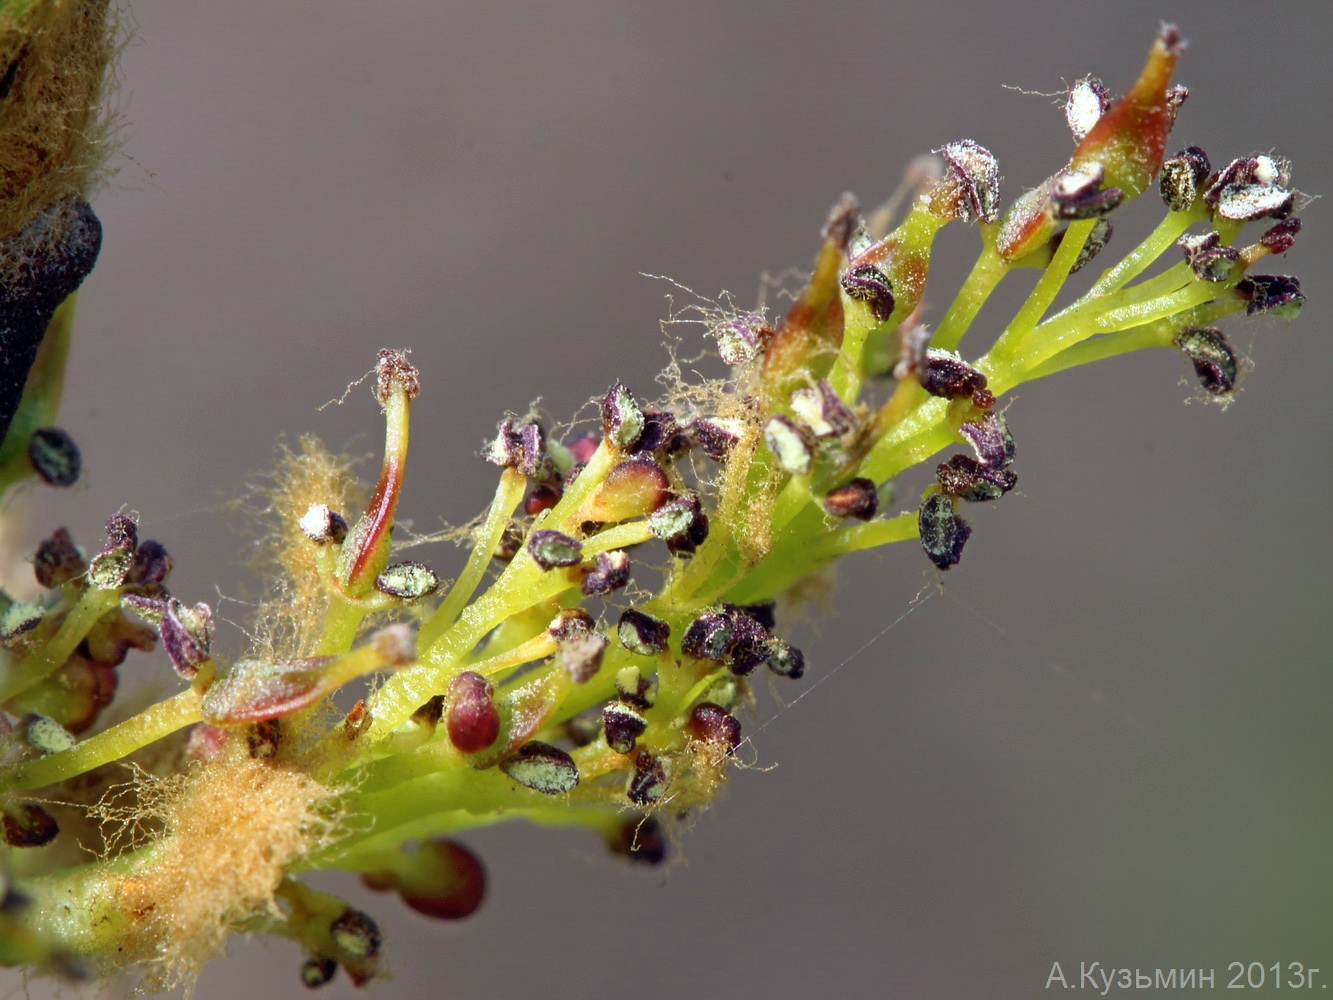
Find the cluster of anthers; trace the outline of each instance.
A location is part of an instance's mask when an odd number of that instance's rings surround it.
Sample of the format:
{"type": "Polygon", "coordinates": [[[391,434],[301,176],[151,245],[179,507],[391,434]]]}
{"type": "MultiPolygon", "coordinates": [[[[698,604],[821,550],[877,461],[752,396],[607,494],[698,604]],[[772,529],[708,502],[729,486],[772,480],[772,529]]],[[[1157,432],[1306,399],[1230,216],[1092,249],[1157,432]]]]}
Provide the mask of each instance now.
{"type": "Polygon", "coordinates": [[[674,389],[672,400],[648,406],[619,383],[601,397],[599,431],[557,442],[536,418],[505,418],[483,456],[503,469],[493,503],[466,532],[472,551],[451,584],[423,563],[392,560],[390,536],[406,464],[409,414],[420,380],[402,352],[381,351],[374,390],[387,424],[383,469],[363,515],[352,520],[346,469],[313,442],[283,460],[271,498],[282,583],[264,609],[263,647],[230,664],[215,656],[210,608],[180,603],[165,588],[171,560],[124,515],[111,518],[104,547],[87,559],[62,528],[41,545],[33,562],[44,596],[6,607],[0,694],[7,747],[0,778],[11,884],[0,902],[1,959],[25,963],[141,961],[160,984],[188,974],[219,942],[216,926],[287,935],[305,948],[304,982],[318,986],[342,967],[359,983],[376,974],[381,935],[369,916],[303,884],[302,872],[340,867],[433,917],[464,917],[482,901],[484,869],[456,835],[504,817],[591,828],[629,857],[654,863],[665,857],[665,822],[710,802],[742,740],[740,719],[756,669],[799,679],[806,660],[779,628],[778,601],[846,553],[914,537],[941,572],[957,564],[972,530],[959,510],[998,499],[1015,488],[1014,442],[997,399],[1022,382],[1143,347],[1175,348],[1191,362],[1206,395],[1229,399],[1244,365],[1215,323],[1232,312],[1289,316],[1304,302],[1295,277],[1249,273],[1262,258],[1287,252],[1300,228],[1286,161],[1246,155],[1218,167],[1195,145],[1166,157],[1166,140],[1187,92],[1169,82],[1182,42],[1163,28],[1136,83],[1116,100],[1093,78],[1075,84],[1065,107],[1077,147],[1064,167],[1002,211],[996,157],[973,140],[948,143],[892,232],[843,197],[828,220],[810,281],[778,323],[758,313],[716,316],[709,329],[729,377],[674,389]],[[85,738],[116,688],[116,669],[129,647],[148,649],[157,638],[185,686],[177,695],[85,738]],[[920,313],[935,233],[952,221],[977,224],[982,253],[937,326],[928,329],[920,313]],[[1106,251],[1116,208],[1155,186],[1167,211],[1154,231],[1066,306],[1050,311],[1066,280],[1106,251]],[[1031,295],[984,352],[965,359],[958,347],[991,290],[1020,268],[1037,273],[1031,295]],[[952,446],[916,503],[894,513],[890,481],[952,446]],[[355,678],[380,677],[352,707],[335,708],[329,696],[355,678]],[[108,791],[100,769],[134,755],[135,778],[108,791]],[[66,823],[103,852],[91,859],[59,846],[66,823]],[[1238,241],[1250,222],[1264,227],[1254,243],[1238,241]]]}

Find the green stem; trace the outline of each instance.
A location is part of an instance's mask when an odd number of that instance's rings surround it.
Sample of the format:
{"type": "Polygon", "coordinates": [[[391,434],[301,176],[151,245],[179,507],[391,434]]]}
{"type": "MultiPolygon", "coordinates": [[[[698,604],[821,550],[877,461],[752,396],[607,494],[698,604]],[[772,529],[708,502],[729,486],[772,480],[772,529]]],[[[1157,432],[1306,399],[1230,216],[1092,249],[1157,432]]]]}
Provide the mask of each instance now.
{"type": "Polygon", "coordinates": [[[471,597],[493,559],[497,548],[513,513],[522,499],[527,479],[515,470],[506,468],[503,472],[494,498],[483,523],[477,533],[475,542],[463,571],[439,607],[423,625],[418,635],[418,643],[421,648],[429,647],[456,619],[471,597]]]}
{"type": "Polygon", "coordinates": [[[12,787],[19,789],[37,788],[65,780],[111,762],[122,759],[143,747],[200,720],[200,694],[190,688],[152,706],[135,716],[81,742],[71,748],[29,762],[19,767],[12,787]]]}

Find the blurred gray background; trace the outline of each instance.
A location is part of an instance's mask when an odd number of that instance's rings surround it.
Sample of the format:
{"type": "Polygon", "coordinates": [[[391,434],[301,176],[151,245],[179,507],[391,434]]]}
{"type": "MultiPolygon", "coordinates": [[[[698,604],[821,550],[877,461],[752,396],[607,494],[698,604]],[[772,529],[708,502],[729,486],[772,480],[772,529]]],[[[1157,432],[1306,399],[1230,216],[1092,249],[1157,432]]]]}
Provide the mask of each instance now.
{"type": "MultiPolygon", "coordinates": [[[[1317,195],[1330,190],[1328,4],[984,3],[499,3],[138,0],[118,100],[126,117],[118,174],[95,202],[107,229],[102,261],[84,288],[62,422],[85,448],[87,480],[70,495],[36,494],[34,533],[64,522],[85,542],[122,503],[176,556],[174,590],[189,601],[246,595],[244,526],[225,508],[246,475],[270,463],[276,436],[313,432],[358,454],[376,451],[381,430],[367,389],[319,413],[386,346],[409,346],[423,377],[403,514],[423,530],[471,518],[491,495],[494,473],[475,453],[506,408],[567,416],[616,378],[652,396],[669,289],[645,271],[751,306],[762,274],[810,266],[827,207],[846,189],[871,206],[890,193],[911,157],[959,137],[976,138],[1000,157],[1006,202],[1062,164],[1071,146],[1058,107],[1003,86],[1050,92],[1089,72],[1119,91],[1135,76],[1161,19],[1178,20],[1190,44],[1177,74],[1192,90],[1171,144],[1202,144],[1216,161],[1270,149],[1293,159],[1295,186],[1317,195]]],[[[1221,989],[1230,962],[1301,962],[1333,981],[1329,641],[1328,295],[1333,226],[1316,200],[1294,252],[1268,270],[1300,274],[1311,303],[1296,324],[1227,323],[1256,366],[1229,412],[1196,403],[1189,367],[1166,351],[1123,359],[1022,388],[1011,410],[1022,494],[971,512],[975,535],[946,588],[886,633],[936,575],[912,544],[849,563],[827,617],[795,629],[812,669],[782,697],[810,691],[756,735],[759,770],[742,771],[665,871],[627,870],[588,837],[512,826],[467,838],[490,865],[491,897],[473,920],[447,927],[414,916],[389,895],[363,901],[386,929],[393,980],[371,987],[376,996],[1035,997],[1053,967],[1214,968],[1221,989]]],[[[283,943],[247,942],[204,972],[199,998],[295,995],[300,955],[283,943]]],[[[973,256],[975,233],[949,228],[926,296],[938,315],[973,256]]],[[[1121,253],[1154,221],[1156,209],[1117,223],[1121,253]]],[[[126,683],[164,669],[143,657],[125,666],[126,683]]],[[[431,552],[436,568],[452,576],[462,554],[431,552]]]]}

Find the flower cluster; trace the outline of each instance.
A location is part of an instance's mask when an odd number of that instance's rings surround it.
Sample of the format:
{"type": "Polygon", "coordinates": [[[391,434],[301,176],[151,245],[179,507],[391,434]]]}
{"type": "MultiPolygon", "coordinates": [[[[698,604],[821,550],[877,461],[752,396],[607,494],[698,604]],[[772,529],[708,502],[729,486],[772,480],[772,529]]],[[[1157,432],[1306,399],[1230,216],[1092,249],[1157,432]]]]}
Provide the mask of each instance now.
{"type": "Polygon", "coordinates": [[[1015,489],[1015,439],[1000,399],[1023,382],[1143,347],[1182,353],[1210,398],[1230,400],[1245,365],[1216,324],[1230,313],[1293,315],[1304,301],[1296,278],[1252,271],[1263,258],[1288,252],[1301,228],[1288,163],[1274,156],[1240,157],[1220,165],[1194,145],[1167,156],[1168,138],[1187,92],[1170,84],[1181,43],[1174,28],[1162,29],[1136,82],[1119,98],[1090,78],[1071,87],[1065,109],[1076,147],[1061,169],[1004,208],[996,157],[971,139],[946,144],[895,229],[874,232],[848,195],[829,214],[810,280],[785,316],[714,314],[708,332],[730,373],[651,403],[617,382],[599,398],[600,430],[562,441],[535,417],[505,417],[481,456],[501,470],[492,504],[466,531],[471,551],[451,582],[426,563],[396,559],[391,536],[407,463],[411,408],[423,381],[402,351],[380,351],[373,389],[387,428],[381,474],[359,516],[346,468],[313,441],[283,458],[269,497],[280,582],[261,613],[258,648],[230,663],[215,654],[210,607],[184,604],[165,589],[172,562],[127,516],[112,516],[102,548],[89,558],[61,528],[40,546],[34,564],[43,598],[7,602],[0,628],[7,659],[0,673],[0,801],[14,880],[0,898],[0,961],[63,968],[139,962],[154,987],[186,979],[232,929],[282,934],[303,947],[302,981],[316,987],[342,970],[359,984],[377,975],[381,934],[371,917],[301,881],[310,870],[342,868],[427,916],[452,920],[475,911],[486,891],[483,865],[456,837],[471,827],[509,817],[593,829],[614,851],[646,864],[664,860],[670,821],[710,803],[743,742],[742,718],[756,671],[799,680],[807,657],[789,641],[792,588],[850,552],[912,539],[941,573],[959,564],[973,529],[962,512],[1015,489]],[[127,651],[159,642],[183,684],[179,693],[107,729],[94,728],[127,651]],[[935,235],[950,222],[976,226],[982,249],[971,273],[933,329],[921,312],[935,235]],[[1117,208],[1143,194],[1162,197],[1159,225],[1067,306],[1051,311],[1067,280],[1108,250],[1117,208]],[[1037,275],[1028,299],[984,349],[960,349],[984,301],[1004,278],[1021,269],[1037,275]],[[105,795],[80,797],[90,774],[134,756],[134,779],[105,795]],[[893,485],[909,469],[936,462],[921,495],[897,510],[893,485]],[[104,848],[97,859],[59,853],[66,823],[104,848]],[[333,692],[373,675],[350,709],[334,707],[333,692]]]}

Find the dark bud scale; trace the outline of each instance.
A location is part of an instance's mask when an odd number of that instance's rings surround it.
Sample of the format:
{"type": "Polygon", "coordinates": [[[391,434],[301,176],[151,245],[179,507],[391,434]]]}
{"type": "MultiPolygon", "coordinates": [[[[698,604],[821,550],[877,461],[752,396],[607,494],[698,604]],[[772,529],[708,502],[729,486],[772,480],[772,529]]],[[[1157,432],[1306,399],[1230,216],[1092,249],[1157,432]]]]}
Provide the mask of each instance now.
{"type": "Polygon", "coordinates": [[[62,527],[56,529],[51,536],[40,543],[34,556],[34,573],[38,583],[46,589],[56,589],[83,576],[87,568],[86,562],[67,529],[62,527]]]}
{"type": "Polygon", "coordinates": [[[986,376],[954,354],[937,349],[928,349],[923,364],[916,369],[917,380],[929,394],[949,399],[970,397],[987,388],[986,376]]]}
{"type": "Polygon", "coordinates": [[[628,754],[634,750],[636,740],[647,729],[647,719],[636,707],[623,701],[615,700],[603,707],[602,718],[607,745],[617,752],[623,754],[628,754]]]}
{"type": "Polygon", "coordinates": [[[682,640],[682,653],[695,659],[704,659],[725,664],[735,675],[746,675],[768,658],[771,652],[771,639],[762,623],[754,617],[735,607],[724,607],[720,610],[705,613],[691,622],[682,640]]]}
{"type": "Polygon", "coordinates": [[[57,306],[80,285],[95,264],[102,242],[102,225],[86,201],[76,200],[58,203],[40,214],[0,249],[0,343],[0,441],[7,434],[44,335],[57,306]]]}
{"type": "Polygon", "coordinates": [[[623,646],[635,654],[648,656],[658,654],[666,648],[670,633],[670,628],[667,622],[653,617],[634,609],[627,609],[620,617],[617,628],[617,634],[623,646]]]}
{"type": "Polygon", "coordinates": [[[578,565],[582,560],[581,543],[576,539],[564,533],[548,529],[542,529],[531,532],[526,547],[536,563],[545,571],[558,567],[569,567],[578,565]]]}
{"type": "Polygon", "coordinates": [[[1187,327],[1181,329],[1174,338],[1175,345],[1191,362],[1202,386],[1208,393],[1216,395],[1226,395],[1234,389],[1238,371],[1237,358],[1221,330],[1210,327],[1197,328],[1187,327]]]}
{"type": "Polygon", "coordinates": [[[313,955],[306,959],[301,968],[300,974],[303,985],[310,989],[314,989],[327,984],[334,978],[338,968],[337,962],[330,957],[319,955],[313,955]]]}
{"type": "Polygon", "coordinates": [[[877,321],[881,323],[886,322],[893,313],[895,302],[891,282],[887,274],[878,266],[866,264],[850,269],[841,279],[842,288],[849,298],[866,303],[877,321]]]}
{"type": "Polygon", "coordinates": [[[878,509],[878,491],[873,481],[862,477],[857,477],[840,487],[836,487],[826,495],[823,504],[824,509],[829,515],[839,518],[854,518],[865,521],[872,520],[878,509]]]}
{"type": "Polygon", "coordinates": [[[947,494],[935,491],[925,498],[919,510],[918,524],[923,550],[939,570],[947,570],[960,561],[963,548],[971,533],[971,527],[957,515],[954,500],[947,494]]]}
{"type": "Polygon", "coordinates": [[[1305,297],[1301,291],[1299,280],[1294,276],[1271,275],[1249,275],[1236,283],[1235,290],[1247,303],[1246,314],[1268,313],[1275,316],[1288,317],[1294,315],[1304,305],[1305,297]]]}
{"type": "Polygon", "coordinates": [[[636,805],[649,805],[659,800],[665,793],[669,782],[663,761],[645,750],[638,753],[635,759],[635,765],[626,790],[627,798],[636,805]]]}
{"type": "Polygon", "coordinates": [[[1200,195],[1211,172],[1211,163],[1205,151],[1198,146],[1189,146],[1163,161],[1159,177],[1159,188],[1163,201],[1170,211],[1187,211],[1200,195]]]}
{"type": "Polygon", "coordinates": [[[333,942],[341,952],[358,961],[363,961],[376,957],[382,945],[382,935],[375,921],[363,912],[349,907],[330,924],[329,932],[333,942]]]}
{"type": "Polygon", "coordinates": [[[1094,170],[1065,170],[1052,179],[1050,194],[1057,218],[1072,220],[1085,220],[1103,216],[1118,206],[1124,199],[1124,193],[1116,187],[1102,188],[1103,172],[1100,167],[1094,170]]]}
{"type": "Polygon", "coordinates": [[[805,661],[803,653],[798,649],[779,639],[772,639],[770,654],[766,662],[768,667],[774,674],[792,679],[798,679],[803,676],[805,669],[805,661]]]}
{"type": "Polygon", "coordinates": [[[620,452],[633,452],[645,428],[644,414],[626,386],[617,381],[602,398],[600,406],[603,434],[606,440],[620,452]]]}
{"type": "Polygon", "coordinates": [[[59,831],[57,823],[47,811],[37,804],[29,802],[5,809],[0,817],[3,827],[5,840],[8,845],[15,847],[39,847],[48,844],[55,838],[59,831]]]}
{"type": "Polygon", "coordinates": [[[1007,469],[984,465],[965,455],[960,454],[951,457],[948,461],[937,466],[936,475],[941,487],[944,492],[970,502],[980,502],[998,499],[1013,488],[1017,480],[1016,474],[1007,469]]]}
{"type": "Polygon", "coordinates": [[[1240,253],[1233,247],[1221,244],[1220,235],[1214,231],[1206,234],[1182,236],[1178,242],[1191,269],[1201,281],[1222,282],[1229,279],[1240,261],[1240,253]]]}
{"type": "Polygon", "coordinates": [[[622,550],[596,553],[594,567],[581,581],[580,587],[585,596],[605,596],[625,586],[630,580],[630,559],[628,553],[622,550]]]}
{"type": "Polygon", "coordinates": [[[1272,254],[1284,254],[1294,245],[1296,235],[1300,232],[1302,226],[1300,218],[1293,216],[1278,222],[1263,234],[1259,243],[1272,254]]]}
{"type": "Polygon", "coordinates": [[[565,750],[534,740],[523,745],[517,752],[499,763],[501,770],[516,783],[543,794],[558,795],[572,791],[579,781],[579,774],[576,763],[565,750]]]}
{"type": "Polygon", "coordinates": [[[253,759],[268,759],[274,757],[277,753],[282,740],[281,724],[278,718],[259,720],[250,729],[247,735],[247,743],[249,754],[253,759]]]}
{"type": "Polygon", "coordinates": [[[28,454],[39,477],[47,484],[58,487],[69,487],[78,481],[81,473],[81,454],[72,437],[61,428],[50,427],[34,429],[28,445],[28,454]]]}

